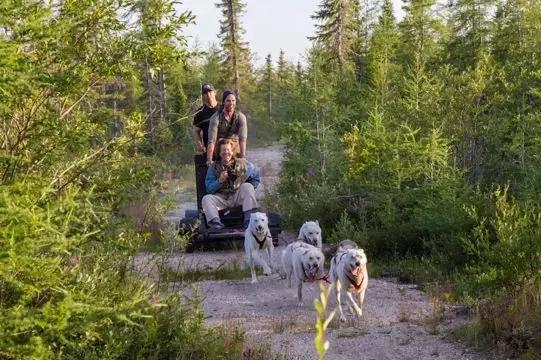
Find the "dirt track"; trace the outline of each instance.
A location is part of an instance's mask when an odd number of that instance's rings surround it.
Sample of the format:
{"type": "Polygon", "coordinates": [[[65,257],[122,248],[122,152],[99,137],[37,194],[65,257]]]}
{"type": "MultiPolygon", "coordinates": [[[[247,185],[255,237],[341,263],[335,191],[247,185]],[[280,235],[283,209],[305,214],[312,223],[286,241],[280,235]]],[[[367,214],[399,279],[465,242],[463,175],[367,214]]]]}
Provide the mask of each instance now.
{"type": "MultiPolygon", "coordinates": [[[[467,320],[462,307],[452,307],[433,302],[426,294],[418,290],[415,285],[399,285],[392,279],[370,279],[366,295],[363,319],[351,320],[353,315],[347,314],[348,322],[341,324],[335,318],[326,334],[331,346],[325,359],[485,359],[487,356],[452,340],[446,335],[448,329],[467,320]]],[[[247,332],[248,343],[256,347],[262,344],[270,344],[273,353],[286,355],[290,359],[317,359],[313,344],[314,333],[313,325],[317,316],[311,302],[320,294],[316,284],[305,284],[304,289],[304,306],[300,307],[296,304],[295,290],[286,287],[286,282],[275,273],[268,277],[259,277],[260,282],[255,285],[250,284],[248,269],[244,280],[204,281],[195,284],[203,298],[203,305],[210,324],[222,323],[239,325],[247,332]]],[[[179,254],[170,259],[168,266],[175,269],[180,261],[185,269],[199,269],[210,270],[227,267],[234,263],[244,265],[242,251],[228,250],[209,252],[196,252],[192,254],[179,254]]],[[[248,151],[248,159],[262,168],[262,188],[258,190],[258,197],[271,190],[279,172],[283,148],[278,146],[248,151]]],[[[140,265],[150,260],[148,256],[142,255],[135,260],[140,265]]],[[[286,243],[295,239],[291,234],[285,233],[281,243],[286,243]]],[[[275,253],[275,264],[279,264],[278,257],[281,252],[279,247],[275,253]]],[[[335,302],[331,295],[329,309],[334,308],[335,302]]],[[[180,202],[175,213],[184,207],[180,202]]]]}

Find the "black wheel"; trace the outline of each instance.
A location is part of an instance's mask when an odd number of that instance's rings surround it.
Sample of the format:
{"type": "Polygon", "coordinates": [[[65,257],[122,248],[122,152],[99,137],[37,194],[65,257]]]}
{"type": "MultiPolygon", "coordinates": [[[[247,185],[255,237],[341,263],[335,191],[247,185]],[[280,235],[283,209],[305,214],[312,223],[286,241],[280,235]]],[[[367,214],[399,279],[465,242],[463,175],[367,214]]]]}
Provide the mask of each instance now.
{"type": "Polygon", "coordinates": [[[195,229],[194,228],[194,227],[196,223],[196,219],[192,218],[184,218],[180,220],[178,230],[179,230],[179,234],[183,236],[192,234],[195,229]]]}
{"type": "Polygon", "coordinates": [[[190,240],[186,246],[185,251],[187,253],[193,253],[195,249],[195,245],[192,238],[190,240]]]}

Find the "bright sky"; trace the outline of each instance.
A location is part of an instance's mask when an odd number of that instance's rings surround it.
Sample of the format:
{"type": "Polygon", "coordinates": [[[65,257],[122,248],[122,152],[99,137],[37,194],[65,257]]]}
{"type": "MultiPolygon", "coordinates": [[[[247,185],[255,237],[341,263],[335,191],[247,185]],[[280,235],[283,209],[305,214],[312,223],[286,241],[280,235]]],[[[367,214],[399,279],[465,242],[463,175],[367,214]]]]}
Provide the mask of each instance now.
{"type": "MultiPolygon", "coordinates": [[[[249,42],[257,64],[262,64],[267,54],[271,53],[273,59],[276,60],[281,48],[285,51],[287,59],[294,62],[303,60],[303,56],[310,43],[307,37],[314,35],[314,21],[310,16],[314,14],[321,0],[245,0],[247,5],[246,12],[242,18],[243,26],[246,31],[242,39],[249,42]]],[[[221,19],[221,12],[215,7],[216,0],[183,0],[180,9],[189,10],[196,16],[196,24],[188,27],[189,44],[193,47],[197,43],[205,48],[210,43],[214,42],[218,43],[219,20],[221,19]]],[[[399,18],[403,17],[402,0],[393,0],[394,4],[395,15],[399,18]]]]}

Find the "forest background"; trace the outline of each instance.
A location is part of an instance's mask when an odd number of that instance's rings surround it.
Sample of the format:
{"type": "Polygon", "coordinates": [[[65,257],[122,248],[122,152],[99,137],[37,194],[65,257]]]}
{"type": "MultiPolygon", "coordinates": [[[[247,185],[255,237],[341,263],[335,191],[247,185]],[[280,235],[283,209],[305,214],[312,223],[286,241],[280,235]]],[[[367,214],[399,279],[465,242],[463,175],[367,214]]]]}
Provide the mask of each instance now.
{"type": "Polygon", "coordinates": [[[441,288],[446,300],[468,303],[477,315],[477,321],[459,330],[461,336],[531,358],[541,354],[541,4],[538,0],[457,0],[438,3],[434,0],[405,0],[403,20],[396,21],[390,0],[323,0],[313,17],[317,28],[304,63],[291,64],[282,51],[277,60],[267,56],[264,67],[255,66],[242,30],[243,1],[221,0],[217,5],[222,11],[220,43],[205,49],[188,50],[183,29],[195,19],[189,11],[178,12],[175,0],[97,0],[44,2],[35,1],[4,1],[0,5],[0,352],[1,358],[209,358],[242,356],[243,334],[205,326],[197,298],[183,305],[180,295],[157,295],[154,288],[133,275],[131,258],[152,241],[148,230],[164,209],[156,190],[165,173],[186,171],[194,147],[189,133],[202,82],[210,82],[218,89],[233,88],[250,122],[250,147],[280,139],[286,146],[286,158],[276,193],[266,205],[279,211],[293,230],[306,218],[318,218],[332,243],[349,237],[365,249],[372,260],[402,278],[441,288]],[[144,199],[143,226],[134,226],[126,208],[144,199]]]}

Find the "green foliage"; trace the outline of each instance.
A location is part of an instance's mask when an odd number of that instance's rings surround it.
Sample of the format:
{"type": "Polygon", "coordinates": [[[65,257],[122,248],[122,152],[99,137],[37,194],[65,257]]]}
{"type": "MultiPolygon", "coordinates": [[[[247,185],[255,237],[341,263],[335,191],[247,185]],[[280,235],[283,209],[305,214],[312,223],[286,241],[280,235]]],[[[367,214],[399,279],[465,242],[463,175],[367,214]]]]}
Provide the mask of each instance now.
{"type": "Polygon", "coordinates": [[[201,358],[240,357],[244,337],[238,331],[230,335],[221,329],[206,327],[198,301],[174,296],[159,296],[153,286],[141,278],[134,267],[134,255],[147,244],[152,235],[162,236],[162,231],[149,229],[162,209],[154,189],[162,177],[163,159],[144,155],[153,152],[162,156],[180,135],[170,131],[171,124],[184,120],[187,107],[182,81],[187,76],[179,66],[188,56],[178,29],[192,18],[187,14],[176,15],[172,1],[154,1],[151,8],[145,7],[148,2],[100,1],[25,2],[9,1],[0,4],[0,93],[0,276],[0,357],[8,359],[201,358]],[[165,88],[160,74],[177,74],[175,96],[157,96],[153,91],[165,88]],[[157,103],[163,116],[170,108],[178,112],[175,119],[157,116],[144,100],[160,98],[157,103]],[[137,202],[141,213],[140,219],[129,211],[137,202]],[[135,24],[128,11],[135,11],[141,16],[135,24]]]}
{"type": "Polygon", "coordinates": [[[316,20],[316,36],[312,38],[322,45],[331,60],[338,63],[340,75],[344,75],[345,68],[352,49],[352,43],[357,31],[359,25],[357,22],[360,9],[358,1],[350,0],[343,1],[329,0],[323,0],[319,6],[319,10],[311,17],[316,20]]]}
{"type": "Polygon", "coordinates": [[[496,0],[458,0],[450,6],[451,13],[451,17],[449,26],[452,27],[452,33],[447,45],[448,47],[449,60],[457,69],[462,70],[475,66],[475,65],[489,45],[489,38],[492,25],[489,16],[490,11],[494,11],[496,0]]]}
{"type": "Polygon", "coordinates": [[[476,346],[485,346],[513,356],[525,359],[538,359],[541,355],[540,338],[541,330],[541,300],[539,296],[541,290],[539,277],[514,289],[503,289],[490,298],[486,298],[479,302],[476,321],[453,329],[453,335],[458,338],[467,340],[476,346]]]}
{"type": "Polygon", "coordinates": [[[493,194],[494,212],[490,217],[484,217],[474,208],[470,208],[470,214],[479,225],[474,228],[471,235],[463,238],[463,246],[472,260],[466,272],[469,276],[464,282],[464,291],[469,294],[474,294],[478,292],[491,292],[504,287],[520,286],[540,276],[539,271],[541,267],[541,210],[538,204],[529,202],[525,203],[518,203],[508,195],[508,189],[496,189],[493,194]]]}
{"type": "MultiPolygon", "coordinates": [[[[541,9],[538,1],[514,0],[499,2],[492,0],[461,0],[450,3],[443,15],[435,13],[435,1],[407,0],[404,19],[397,24],[390,1],[383,1],[378,19],[374,20],[369,11],[379,2],[354,2],[364,11],[356,16],[358,20],[356,33],[348,32],[354,74],[342,71],[333,61],[325,61],[338,32],[332,26],[340,23],[338,2],[321,1],[315,44],[308,54],[306,66],[297,70],[286,100],[290,120],[282,133],[288,147],[275,203],[291,226],[296,227],[305,220],[319,218],[328,241],[336,242],[348,237],[364,248],[372,259],[396,259],[410,264],[392,272],[404,276],[413,272],[415,280],[436,277],[456,281],[456,296],[474,303],[477,297],[529,287],[538,298],[539,289],[526,285],[539,280],[539,236],[540,154],[540,48],[541,9]]],[[[523,329],[514,306],[503,306],[511,319],[503,325],[495,323],[506,315],[487,314],[482,330],[492,335],[491,342],[514,342],[514,336],[505,337],[505,333],[521,333],[519,350],[535,354],[532,330],[540,323],[535,315],[527,330],[523,329]]],[[[527,312],[538,309],[535,304],[527,312]]]]}
{"type": "Polygon", "coordinates": [[[226,87],[232,89],[237,95],[242,100],[241,93],[247,92],[248,95],[253,92],[252,87],[253,80],[252,67],[250,62],[251,56],[248,44],[241,39],[245,31],[242,27],[241,17],[245,11],[246,6],[243,0],[222,0],[215,5],[221,10],[223,18],[220,22],[220,30],[219,34],[222,44],[222,59],[220,71],[226,87]]]}
{"type": "Polygon", "coordinates": [[[370,104],[368,108],[375,108],[385,112],[387,108],[392,101],[395,91],[395,84],[394,80],[398,67],[396,60],[397,47],[399,40],[399,35],[395,18],[392,9],[392,2],[389,0],[384,0],[381,13],[377,24],[375,25],[373,34],[370,43],[370,49],[368,53],[368,77],[371,85],[368,91],[371,98],[370,104]]]}
{"type": "Polygon", "coordinates": [[[314,300],[314,307],[317,313],[317,318],[315,326],[316,334],[314,341],[315,347],[318,354],[318,360],[324,360],[326,351],[329,349],[330,345],[329,341],[325,341],[325,336],[326,330],[328,326],[334,317],[337,309],[334,309],[327,317],[326,311],[329,295],[332,290],[332,286],[326,287],[320,282],[320,298],[314,300]]]}

